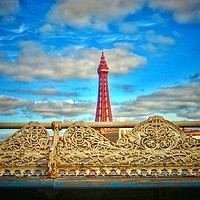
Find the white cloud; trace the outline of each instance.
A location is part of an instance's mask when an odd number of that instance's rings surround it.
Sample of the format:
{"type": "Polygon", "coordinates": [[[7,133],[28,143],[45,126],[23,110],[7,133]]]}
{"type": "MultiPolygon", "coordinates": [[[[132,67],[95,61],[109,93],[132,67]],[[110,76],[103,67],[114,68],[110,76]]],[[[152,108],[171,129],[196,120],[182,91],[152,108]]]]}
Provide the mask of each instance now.
{"type": "Polygon", "coordinates": [[[86,0],[64,0],[62,1],[57,1],[55,5],[52,8],[48,15],[48,20],[49,22],[58,24],[62,26],[68,25],[73,27],[80,28],[87,26],[87,27],[91,27],[97,29],[107,30],[107,24],[112,21],[121,19],[128,14],[136,12],[138,9],[142,8],[144,0],[134,0],[136,1],[129,0],[123,1],[125,0],[110,0],[109,2],[105,0],[98,1],[86,0]]]}
{"type": "MultiPolygon", "coordinates": [[[[64,0],[60,1],[58,0],[54,5],[49,12],[47,16],[47,24],[40,28],[40,31],[44,33],[54,30],[60,27],[70,26],[76,28],[80,28],[87,27],[98,30],[108,31],[110,22],[120,22],[119,25],[120,30],[125,33],[129,33],[136,32],[137,28],[136,24],[126,23],[120,23],[124,18],[130,14],[135,13],[146,5],[151,8],[156,9],[163,11],[172,12],[174,17],[176,21],[181,23],[194,22],[200,22],[200,4],[199,0],[169,0],[165,1],[157,0],[118,0],[110,0],[109,2],[106,0],[97,1],[87,0],[64,0]]],[[[152,23],[159,23],[158,21],[162,18],[158,18],[157,22],[152,23]]]]}
{"type": "MultiPolygon", "coordinates": [[[[42,80],[49,79],[59,81],[66,79],[70,79],[74,78],[81,79],[90,79],[97,78],[96,70],[100,61],[101,53],[98,49],[94,48],[79,48],[69,47],[64,50],[62,58],[56,55],[51,55],[47,54],[44,48],[38,43],[32,41],[24,42],[20,43],[21,51],[15,63],[6,63],[2,61],[2,65],[0,65],[0,72],[3,74],[10,75],[14,80],[28,82],[36,80],[42,80]]],[[[108,59],[107,61],[110,68],[110,72],[114,75],[124,74],[134,70],[141,67],[146,63],[146,59],[144,57],[136,55],[129,51],[124,49],[117,49],[113,49],[105,50],[105,54],[108,59]]]]}
{"type": "MultiPolygon", "coordinates": [[[[113,115],[115,120],[121,117],[125,117],[127,121],[128,120],[142,120],[149,116],[157,114],[164,116],[177,116],[175,118],[191,120],[198,120],[200,117],[200,93],[199,86],[200,88],[200,83],[196,82],[191,84],[185,84],[172,87],[167,87],[154,92],[154,93],[147,95],[143,95],[131,100],[123,102],[120,107],[120,105],[112,101],[112,105],[113,115]]],[[[93,120],[95,113],[96,102],[90,101],[73,101],[72,99],[68,99],[61,101],[43,101],[33,102],[26,100],[5,96],[0,96],[0,115],[13,115],[19,112],[21,112],[25,114],[29,113],[31,117],[33,113],[39,116],[46,118],[53,118],[60,117],[68,119],[74,119],[78,118],[82,120],[86,115],[93,120]]],[[[133,86],[128,85],[124,85],[116,84],[115,87],[125,89],[129,92],[134,90],[133,86]]]]}
{"type": "Polygon", "coordinates": [[[50,118],[61,117],[74,119],[77,117],[84,119],[86,114],[87,115],[91,117],[95,115],[95,110],[96,102],[89,101],[85,101],[81,102],[71,100],[71,99],[60,101],[40,101],[34,102],[17,98],[9,96],[0,96],[0,115],[13,115],[17,114],[18,116],[25,115],[29,117],[35,114],[44,118],[50,118]]]}
{"type": "Polygon", "coordinates": [[[149,52],[156,52],[158,49],[156,46],[150,43],[149,43],[145,45],[140,46],[142,47],[142,48],[149,52]]]}
{"type": "Polygon", "coordinates": [[[107,58],[108,58],[107,63],[110,68],[110,73],[118,75],[129,73],[129,72],[142,67],[142,66],[146,64],[147,61],[145,57],[139,56],[127,50],[123,49],[110,49],[105,51],[106,52],[105,54],[107,58]]]}
{"type": "Polygon", "coordinates": [[[71,118],[87,114],[90,114],[94,116],[95,110],[95,106],[94,102],[89,101],[85,102],[73,102],[72,104],[72,100],[67,100],[65,101],[51,101],[47,102],[43,101],[33,103],[28,106],[28,108],[29,112],[34,113],[43,117],[53,118],[56,117],[62,117],[71,118]]]}
{"type": "Polygon", "coordinates": [[[16,109],[21,108],[30,104],[30,101],[17,98],[13,97],[5,96],[1,95],[0,98],[0,115],[12,115],[17,113],[16,109]]]}
{"type": "Polygon", "coordinates": [[[148,95],[144,95],[132,100],[124,102],[122,106],[114,109],[114,116],[119,117],[143,117],[153,115],[159,113],[163,115],[171,113],[175,113],[177,117],[182,117],[186,119],[200,119],[200,103],[199,96],[200,98],[200,93],[199,89],[200,85],[199,83],[194,83],[192,84],[187,84],[164,88],[157,91],[153,93],[148,95]]]}
{"type": "Polygon", "coordinates": [[[39,28],[39,31],[43,33],[45,33],[52,32],[55,28],[52,24],[48,23],[43,26],[39,28]]]}
{"type": "Polygon", "coordinates": [[[126,22],[123,22],[125,23],[121,23],[119,26],[120,31],[124,33],[132,33],[132,34],[136,32],[138,28],[136,24],[132,22],[133,23],[128,22],[130,23],[126,22]]]}
{"type": "Polygon", "coordinates": [[[75,104],[75,101],[71,99],[65,101],[68,103],[75,104]]]}
{"type": "Polygon", "coordinates": [[[169,11],[172,12],[174,17],[176,21],[181,23],[196,22],[200,22],[200,1],[198,0],[169,0],[165,1],[159,0],[149,0],[149,5],[151,8],[158,9],[165,11],[169,11]]]}
{"type": "Polygon", "coordinates": [[[55,37],[56,36],[52,35],[52,32],[60,32],[58,33],[64,32],[64,29],[61,27],[55,24],[51,23],[47,23],[45,24],[38,29],[40,33],[44,35],[45,37],[49,36],[47,37],[53,37],[51,36],[55,37]]]}
{"type": "Polygon", "coordinates": [[[120,49],[124,49],[133,50],[135,49],[135,47],[133,43],[123,42],[118,42],[114,44],[115,47],[120,49]]]}
{"type": "Polygon", "coordinates": [[[9,22],[9,21],[13,21],[14,19],[14,15],[18,13],[20,7],[19,2],[18,0],[1,0],[0,3],[0,16],[2,16],[4,21],[9,22]]]}
{"type": "Polygon", "coordinates": [[[0,73],[3,74],[8,75],[13,73],[13,70],[14,72],[12,65],[11,67],[11,63],[8,63],[3,60],[0,60],[0,73]]]}
{"type": "Polygon", "coordinates": [[[18,28],[19,29],[8,30],[8,31],[19,34],[23,33],[25,30],[28,30],[28,28],[25,24],[21,24],[18,28]]]}
{"type": "Polygon", "coordinates": [[[194,107],[196,108],[188,108],[181,110],[178,112],[178,116],[186,118],[191,119],[199,120],[200,116],[200,108],[198,107],[194,107]]]}
{"type": "Polygon", "coordinates": [[[153,30],[149,30],[148,32],[147,30],[146,37],[147,41],[152,43],[164,45],[173,45],[175,44],[175,40],[171,37],[166,36],[162,35],[155,34],[157,33],[153,30]]]}
{"type": "Polygon", "coordinates": [[[145,35],[146,41],[149,43],[141,45],[141,47],[145,50],[149,52],[156,52],[160,49],[165,48],[169,46],[175,45],[176,42],[174,38],[167,36],[163,36],[165,35],[158,34],[153,30],[148,30],[145,35]]]}

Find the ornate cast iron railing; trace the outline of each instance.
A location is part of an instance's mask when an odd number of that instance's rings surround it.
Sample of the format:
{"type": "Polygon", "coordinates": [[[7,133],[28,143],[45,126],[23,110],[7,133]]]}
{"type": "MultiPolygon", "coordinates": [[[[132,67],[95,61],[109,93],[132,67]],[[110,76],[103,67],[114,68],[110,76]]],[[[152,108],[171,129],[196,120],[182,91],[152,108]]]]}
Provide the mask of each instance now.
{"type": "Polygon", "coordinates": [[[0,143],[0,176],[43,176],[53,178],[72,176],[164,176],[200,176],[200,145],[197,140],[190,135],[185,135],[177,125],[158,116],[149,117],[146,121],[136,124],[129,134],[125,134],[115,143],[110,141],[99,133],[96,129],[92,128],[83,122],[78,122],[71,125],[67,128],[62,136],[59,135],[62,128],[62,122],[52,122],[52,128],[55,134],[51,136],[45,127],[38,123],[31,123],[25,126],[0,143]]]}

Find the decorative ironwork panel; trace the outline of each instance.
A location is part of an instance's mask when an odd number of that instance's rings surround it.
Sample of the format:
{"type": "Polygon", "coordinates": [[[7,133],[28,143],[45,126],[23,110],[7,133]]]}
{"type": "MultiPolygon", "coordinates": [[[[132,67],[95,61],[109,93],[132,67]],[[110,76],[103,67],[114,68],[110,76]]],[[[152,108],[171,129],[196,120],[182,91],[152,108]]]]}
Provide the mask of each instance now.
{"type": "Polygon", "coordinates": [[[57,157],[59,165],[69,165],[67,166],[76,165],[104,165],[109,164],[112,162],[113,158],[113,153],[118,150],[118,146],[113,143],[101,135],[99,132],[83,123],[78,122],[73,125],[66,130],[63,136],[63,140],[60,140],[57,146],[57,157]]]}
{"type": "Polygon", "coordinates": [[[130,150],[134,150],[131,156],[133,162],[128,164],[133,164],[137,166],[146,166],[150,165],[163,166],[200,166],[200,144],[198,144],[197,140],[190,135],[185,135],[178,126],[168,121],[163,118],[158,116],[154,116],[143,122],[134,127],[129,135],[126,135],[117,141],[118,145],[122,146],[127,148],[126,156],[130,155],[130,150]]]}
{"type": "Polygon", "coordinates": [[[117,142],[117,144],[113,143],[102,136],[99,132],[83,123],[77,123],[67,129],[63,135],[63,139],[58,142],[57,147],[57,167],[58,165],[60,175],[71,175],[69,176],[78,175],[122,175],[135,176],[158,175],[162,176],[169,175],[197,175],[200,171],[200,146],[195,139],[191,136],[186,135],[181,131],[179,127],[159,116],[154,116],[137,125],[128,135],[123,135],[117,142]]]}
{"type": "Polygon", "coordinates": [[[36,123],[32,123],[24,127],[0,143],[0,176],[12,175],[17,176],[36,176],[45,175],[51,178],[56,178],[60,176],[169,176],[173,175],[196,176],[200,176],[200,144],[190,135],[185,135],[178,126],[158,116],[153,116],[133,128],[131,132],[122,136],[116,143],[111,142],[103,136],[96,130],[88,126],[83,122],[78,122],[69,127],[65,132],[63,136],[59,136],[59,132],[62,128],[62,122],[52,122],[52,128],[54,132],[54,136],[50,137],[48,131],[43,127],[36,123]]]}
{"type": "Polygon", "coordinates": [[[47,165],[49,158],[49,151],[51,144],[52,146],[52,141],[47,130],[43,127],[36,123],[33,123],[29,125],[22,128],[0,143],[0,175],[26,175],[28,176],[45,174],[47,169],[47,165]]]}

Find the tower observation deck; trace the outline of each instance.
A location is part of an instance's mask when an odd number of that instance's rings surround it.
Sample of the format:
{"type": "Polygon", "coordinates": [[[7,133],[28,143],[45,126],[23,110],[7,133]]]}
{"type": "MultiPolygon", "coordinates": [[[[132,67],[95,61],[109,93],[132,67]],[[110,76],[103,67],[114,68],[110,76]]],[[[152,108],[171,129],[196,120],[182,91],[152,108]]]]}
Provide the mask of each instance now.
{"type": "Polygon", "coordinates": [[[95,120],[97,122],[112,122],[113,120],[111,108],[110,98],[109,93],[108,81],[108,77],[109,69],[105,59],[105,58],[103,50],[102,53],[100,63],[97,70],[99,76],[98,95],[96,111],[96,115],[95,120]]]}

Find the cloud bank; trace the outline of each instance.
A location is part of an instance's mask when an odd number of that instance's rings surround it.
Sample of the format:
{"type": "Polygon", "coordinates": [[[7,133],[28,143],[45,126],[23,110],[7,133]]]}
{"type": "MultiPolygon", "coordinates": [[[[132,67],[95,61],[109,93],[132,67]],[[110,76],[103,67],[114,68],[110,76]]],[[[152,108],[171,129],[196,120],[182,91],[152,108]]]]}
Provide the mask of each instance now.
{"type": "Polygon", "coordinates": [[[167,87],[154,92],[148,95],[144,95],[140,96],[135,99],[128,101],[124,102],[119,108],[114,110],[114,116],[118,117],[122,116],[128,118],[141,117],[153,115],[158,113],[162,114],[175,113],[178,117],[182,117],[185,119],[200,119],[200,98],[199,100],[200,93],[199,89],[200,85],[199,83],[193,83],[191,84],[185,84],[172,87],[167,87]]]}
{"type": "MultiPolygon", "coordinates": [[[[125,117],[127,121],[133,120],[133,121],[139,117],[143,118],[147,116],[158,114],[163,115],[170,114],[174,113],[177,117],[188,120],[198,120],[200,117],[200,98],[199,100],[200,92],[199,88],[200,86],[200,82],[196,82],[189,84],[183,84],[171,87],[167,87],[156,91],[148,95],[142,95],[134,99],[127,101],[123,102],[121,105],[117,104],[113,104],[113,115],[115,118],[115,120],[121,117],[125,117]]],[[[42,101],[34,102],[17,98],[6,96],[0,96],[0,115],[13,115],[20,112],[24,113],[34,113],[45,118],[65,117],[66,118],[74,119],[78,116],[83,118],[84,115],[94,116],[95,112],[96,102],[90,101],[75,101],[71,100],[59,101],[48,101],[50,102],[42,101]]],[[[129,90],[124,92],[133,92],[132,90],[133,88],[128,85],[121,85],[117,84],[113,87],[127,89],[129,90]]]]}
{"type": "MultiPolygon", "coordinates": [[[[0,64],[0,73],[6,75],[11,76],[13,80],[18,81],[24,82],[28,82],[36,80],[45,80],[47,79],[57,81],[61,81],[67,79],[93,79],[97,77],[96,72],[98,65],[100,61],[101,53],[97,48],[82,48],[78,49],[74,47],[69,47],[63,50],[63,56],[61,57],[57,55],[50,55],[47,53],[42,45],[33,41],[20,42],[21,51],[15,62],[5,62],[3,59],[0,64]]],[[[108,63],[110,70],[113,75],[119,75],[128,73],[134,70],[142,67],[146,62],[145,57],[139,56],[127,50],[123,49],[119,49],[111,49],[105,50],[105,56],[109,57],[108,63]]]]}
{"type": "Polygon", "coordinates": [[[20,6],[20,5],[18,0],[1,0],[0,3],[0,17],[2,17],[3,21],[6,22],[10,22],[14,20],[15,19],[15,15],[19,12],[20,6]]]}
{"type": "Polygon", "coordinates": [[[18,112],[17,109],[22,109],[24,107],[28,106],[31,102],[27,100],[25,100],[18,98],[12,97],[1,95],[0,98],[0,115],[12,115],[17,113],[18,112]]]}
{"type": "Polygon", "coordinates": [[[98,1],[84,0],[66,0],[62,1],[59,1],[53,6],[48,15],[48,22],[59,24],[61,26],[68,25],[76,28],[91,27],[97,29],[104,30],[108,30],[107,24],[112,21],[124,18],[127,14],[136,12],[138,9],[142,8],[143,0],[134,0],[136,1],[129,0],[123,1],[125,0],[110,0],[109,2],[105,0],[98,1]]]}
{"type": "Polygon", "coordinates": [[[51,31],[60,27],[68,26],[79,29],[85,27],[103,31],[109,31],[109,24],[112,22],[119,22],[121,31],[126,32],[133,32],[137,30],[137,27],[129,23],[121,23],[127,15],[133,14],[137,12],[146,6],[152,9],[156,9],[164,13],[172,13],[174,20],[179,23],[200,22],[200,0],[169,0],[165,1],[157,0],[118,0],[110,0],[109,2],[105,0],[98,1],[84,0],[64,0],[60,1],[57,1],[48,13],[46,18],[47,23],[41,28],[41,32],[46,32],[51,31]]]}
{"type": "Polygon", "coordinates": [[[157,0],[148,0],[150,8],[157,9],[158,9],[165,12],[171,12],[173,15],[175,20],[180,23],[196,22],[200,22],[200,1],[198,0],[169,0],[165,1],[157,0]]]}

